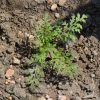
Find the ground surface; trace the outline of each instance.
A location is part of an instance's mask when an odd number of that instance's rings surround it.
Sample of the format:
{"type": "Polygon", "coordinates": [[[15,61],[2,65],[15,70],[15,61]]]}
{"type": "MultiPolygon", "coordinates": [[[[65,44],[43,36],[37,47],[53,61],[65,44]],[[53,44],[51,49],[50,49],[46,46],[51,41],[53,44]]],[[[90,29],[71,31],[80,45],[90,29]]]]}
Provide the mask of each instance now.
{"type": "Polygon", "coordinates": [[[98,0],[88,0],[79,2],[78,0],[66,0],[67,2],[61,6],[58,6],[57,9],[52,9],[51,11],[51,6],[55,3],[57,4],[59,0],[53,0],[55,1],[49,0],[47,0],[52,2],[53,3],[48,2],[47,4],[44,0],[1,0],[0,3],[0,100],[54,100],[100,100],[100,1],[98,0]],[[31,42],[32,36],[32,30],[34,30],[34,25],[41,19],[42,19],[45,12],[46,12],[50,15],[51,21],[52,22],[54,22],[60,19],[64,19],[65,17],[69,17],[71,13],[76,12],[84,13],[89,14],[89,18],[86,25],[84,26],[84,30],[78,35],[78,39],[76,43],[72,44],[72,43],[68,45],[68,47],[71,51],[74,56],[75,54],[75,58],[78,65],[78,75],[73,79],[72,80],[66,79],[66,81],[63,85],[63,83],[59,81],[57,85],[52,85],[52,83],[46,84],[47,83],[40,84],[39,89],[34,89],[31,87],[26,86],[25,81],[25,75],[26,71],[22,68],[25,63],[28,57],[30,57],[31,51],[30,43],[26,42],[28,37],[31,42]]]}

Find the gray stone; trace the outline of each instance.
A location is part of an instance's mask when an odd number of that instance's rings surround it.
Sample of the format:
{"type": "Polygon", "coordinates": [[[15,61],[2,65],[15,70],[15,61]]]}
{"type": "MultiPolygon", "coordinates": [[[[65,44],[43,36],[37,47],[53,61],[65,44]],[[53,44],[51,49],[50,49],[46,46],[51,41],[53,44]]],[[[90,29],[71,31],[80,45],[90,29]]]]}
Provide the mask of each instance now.
{"type": "Polygon", "coordinates": [[[29,94],[27,94],[27,98],[26,96],[27,100],[37,100],[37,97],[33,95],[29,94]]]}
{"type": "Polygon", "coordinates": [[[6,52],[9,54],[11,54],[13,51],[14,53],[14,51],[13,47],[9,47],[6,52]]]}
{"type": "Polygon", "coordinates": [[[6,86],[6,92],[10,94],[13,94],[14,92],[13,93],[14,85],[10,85],[12,84],[6,86]]]}
{"type": "Polygon", "coordinates": [[[24,98],[26,97],[26,93],[25,89],[22,88],[17,85],[16,85],[13,91],[14,91],[14,93],[17,97],[24,98]]]}
{"type": "Polygon", "coordinates": [[[60,14],[59,13],[55,13],[55,17],[58,18],[60,18],[60,14]]]}
{"type": "Polygon", "coordinates": [[[54,11],[57,9],[57,4],[53,4],[51,7],[51,10],[54,11]]]}
{"type": "Polygon", "coordinates": [[[13,64],[15,64],[19,65],[20,64],[20,60],[18,58],[14,57],[13,58],[13,64]]]}
{"type": "Polygon", "coordinates": [[[40,84],[39,85],[37,88],[33,88],[35,87],[32,85],[29,87],[29,91],[32,93],[43,94],[49,93],[48,92],[48,91],[46,87],[47,87],[45,83],[44,84],[42,83],[40,84]]]}
{"type": "Polygon", "coordinates": [[[43,97],[40,97],[36,100],[46,100],[46,98],[42,96],[43,97]]]}
{"type": "Polygon", "coordinates": [[[34,0],[38,3],[42,3],[46,1],[45,0],[34,0]]]}

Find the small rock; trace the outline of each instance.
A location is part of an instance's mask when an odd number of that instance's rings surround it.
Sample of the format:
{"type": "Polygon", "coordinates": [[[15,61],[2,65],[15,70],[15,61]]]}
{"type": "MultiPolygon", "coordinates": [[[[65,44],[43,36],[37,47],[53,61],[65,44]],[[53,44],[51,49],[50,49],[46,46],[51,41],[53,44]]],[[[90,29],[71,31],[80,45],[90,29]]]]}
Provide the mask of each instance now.
{"type": "Polygon", "coordinates": [[[20,64],[20,60],[15,57],[13,57],[13,64],[15,64],[19,65],[20,64]]]}
{"type": "Polygon", "coordinates": [[[59,13],[55,13],[55,17],[57,18],[61,18],[60,17],[59,13]]]}
{"type": "Polygon", "coordinates": [[[52,98],[48,98],[47,100],[54,100],[52,98]]]}
{"type": "Polygon", "coordinates": [[[37,100],[37,97],[33,95],[29,94],[27,94],[27,98],[26,96],[27,100],[37,100]]]}
{"type": "Polygon", "coordinates": [[[11,94],[15,93],[13,92],[14,88],[14,85],[12,84],[8,84],[10,85],[6,85],[6,87],[5,91],[10,94],[11,94]]]}
{"type": "Polygon", "coordinates": [[[8,78],[9,78],[14,75],[14,70],[9,68],[6,72],[5,76],[8,78]]]}
{"type": "Polygon", "coordinates": [[[8,48],[6,52],[9,54],[12,54],[10,53],[14,52],[14,50],[11,46],[10,48],[8,48]]]}
{"type": "Polygon", "coordinates": [[[76,100],[83,100],[78,96],[77,95],[76,100]]]}
{"type": "Polygon", "coordinates": [[[49,95],[46,95],[46,99],[49,100],[53,100],[52,97],[51,99],[49,95]]]}
{"type": "Polygon", "coordinates": [[[45,0],[34,0],[38,3],[42,3],[46,1],[45,0]]]}
{"type": "Polygon", "coordinates": [[[7,79],[5,83],[7,86],[10,82],[10,84],[15,84],[15,81],[13,80],[7,79]]]}
{"type": "Polygon", "coordinates": [[[93,78],[95,77],[95,74],[93,74],[89,75],[93,78]]]}
{"type": "Polygon", "coordinates": [[[43,97],[40,97],[36,100],[46,100],[45,97],[41,96],[43,97]]]}
{"type": "Polygon", "coordinates": [[[68,98],[64,95],[59,95],[58,100],[71,100],[68,98]]]}
{"type": "Polygon", "coordinates": [[[29,35],[29,39],[31,42],[34,38],[34,36],[33,35],[29,35]]]}
{"type": "Polygon", "coordinates": [[[93,53],[96,57],[98,55],[97,51],[94,50],[93,53]]]}
{"type": "Polygon", "coordinates": [[[60,6],[64,6],[64,5],[66,1],[67,0],[59,0],[59,4],[60,6]]]}
{"type": "Polygon", "coordinates": [[[21,31],[18,32],[18,37],[20,38],[24,38],[24,33],[21,31]]]}
{"type": "Polygon", "coordinates": [[[57,9],[57,4],[53,4],[51,7],[51,10],[54,11],[57,9]]]}
{"type": "Polygon", "coordinates": [[[21,98],[25,98],[26,96],[26,94],[25,89],[22,88],[16,85],[14,89],[15,90],[13,90],[15,95],[20,98],[21,96],[21,98]]]}
{"type": "Polygon", "coordinates": [[[4,42],[6,39],[5,37],[1,37],[1,38],[4,42]]]}
{"type": "Polygon", "coordinates": [[[32,85],[29,87],[29,91],[32,93],[43,94],[44,94],[48,93],[48,89],[45,87],[47,87],[45,83],[43,85],[42,83],[40,84],[39,85],[37,88],[33,88],[35,87],[32,85]]]}

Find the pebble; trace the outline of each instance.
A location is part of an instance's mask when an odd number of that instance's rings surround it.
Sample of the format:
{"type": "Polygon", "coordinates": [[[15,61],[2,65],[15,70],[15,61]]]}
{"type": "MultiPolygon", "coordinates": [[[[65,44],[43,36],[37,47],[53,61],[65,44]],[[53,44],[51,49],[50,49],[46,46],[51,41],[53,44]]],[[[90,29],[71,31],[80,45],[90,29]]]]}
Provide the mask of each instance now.
{"type": "Polygon", "coordinates": [[[60,14],[59,13],[55,13],[55,17],[58,18],[60,18],[60,14]]]}
{"type": "Polygon", "coordinates": [[[11,47],[9,48],[5,51],[9,54],[13,53],[14,51],[15,50],[11,47]]]}
{"type": "Polygon", "coordinates": [[[24,89],[19,87],[20,86],[15,85],[17,86],[15,86],[13,91],[16,96],[19,97],[23,97],[21,98],[25,97],[24,98],[26,97],[26,93],[24,89]]]}
{"type": "Polygon", "coordinates": [[[96,57],[98,55],[97,51],[94,50],[93,53],[96,57]]]}
{"type": "Polygon", "coordinates": [[[13,58],[13,64],[15,64],[19,65],[20,64],[20,60],[18,58],[14,57],[13,58]]]}
{"type": "Polygon", "coordinates": [[[64,6],[64,5],[66,1],[67,0],[59,0],[59,6],[64,6]]]}
{"type": "Polygon", "coordinates": [[[53,4],[51,7],[51,10],[54,11],[57,9],[57,4],[53,4]]]}
{"type": "Polygon", "coordinates": [[[45,0],[34,0],[38,3],[42,3],[46,1],[45,0]]]}
{"type": "Polygon", "coordinates": [[[78,96],[77,95],[76,100],[83,100],[78,96]]]}
{"type": "Polygon", "coordinates": [[[93,78],[95,77],[95,74],[93,74],[89,75],[93,78]]]}
{"type": "Polygon", "coordinates": [[[46,100],[46,98],[42,96],[43,97],[40,97],[36,100],[46,100]]]}
{"type": "Polygon", "coordinates": [[[68,96],[68,98],[64,95],[59,95],[58,100],[70,100],[68,96]]]}
{"type": "Polygon", "coordinates": [[[51,99],[49,95],[46,95],[46,99],[49,100],[53,100],[52,97],[51,99]]]}
{"type": "Polygon", "coordinates": [[[1,38],[4,42],[6,39],[5,37],[1,37],[1,38]]]}
{"type": "Polygon", "coordinates": [[[8,78],[9,78],[14,75],[14,70],[9,68],[6,72],[5,76],[8,78]]]}

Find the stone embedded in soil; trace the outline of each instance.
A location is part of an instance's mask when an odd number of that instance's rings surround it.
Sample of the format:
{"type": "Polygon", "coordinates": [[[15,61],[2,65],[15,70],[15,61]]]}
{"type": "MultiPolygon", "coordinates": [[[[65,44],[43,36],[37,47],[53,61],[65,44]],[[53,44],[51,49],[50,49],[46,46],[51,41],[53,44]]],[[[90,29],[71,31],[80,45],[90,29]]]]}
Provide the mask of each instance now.
{"type": "Polygon", "coordinates": [[[96,50],[94,50],[93,53],[96,57],[98,54],[96,50]]]}
{"type": "Polygon", "coordinates": [[[10,54],[14,52],[14,48],[13,47],[9,47],[6,51],[9,55],[10,54]]]}
{"type": "Polygon", "coordinates": [[[46,1],[45,0],[34,0],[38,3],[42,3],[46,1]]]}
{"type": "Polygon", "coordinates": [[[20,98],[25,98],[26,97],[26,93],[25,89],[24,89],[17,85],[16,84],[13,91],[16,96],[20,98]]]}
{"type": "Polygon", "coordinates": [[[64,83],[66,84],[59,83],[58,88],[62,90],[62,89],[65,90],[69,89],[70,86],[68,82],[64,83]]]}
{"type": "Polygon", "coordinates": [[[59,13],[55,13],[55,17],[58,18],[60,18],[60,14],[59,13]]]}
{"type": "Polygon", "coordinates": [[[8,85],[6,85],[6,87],[5,91],[10,94],[13,94],[14,93],[13,89],[14,91],[14,86],[16,85],[10,84],[8,85]]]}
{"type": "Polygon", "coordinates": [[[53,4],[51,7],[51,10],[54,11],[57,9],[57,4],[53,4]]]}
{"type": "Polygon", "coordinates": [[[66,1],[67,0],[59,0],[59,4],[60,6],[64,6],[64,5],[66,1]]]}
{"type": "Polygon", "coordinates": [[[13,64],[15,64],[19,65],[20,64],[20,60],[18,58],[14,57],[13,58],[13,64]]]}
{"type": "Polygon", "coordinates": [[[10,69],[7,69],[5,76],[8,78],[12,77],[14,74],[14,70],[9,68],[10,69]]]}
{"type": "Polygon", "coordinates": [[[40,97],[36,100],[46,100],[46,98],[42,96],[43,97],[40,97]]]}
{"type": "Polygon", "coordinates": [[[42,83],[40,84],[39,85],[37,88],[33,88],[35,87],[32,85],[29,87],[29,91],[32,93],[43,94],[44,94],[48,93],[48,89],[46,88],[46,84],[44,83],[45,84],[42,83]]]}
{"type": "Polygon", "coordinates": [[[59,95],[58,100],[70,100],[70,98],[65,96],[66,95],[59,95]]]}
{"type": "Polygon", "coordinates": [[[27,98],[26,96],[27,100],[37,100],[37,97],[31,94],[27,94],[27,98]]]}

